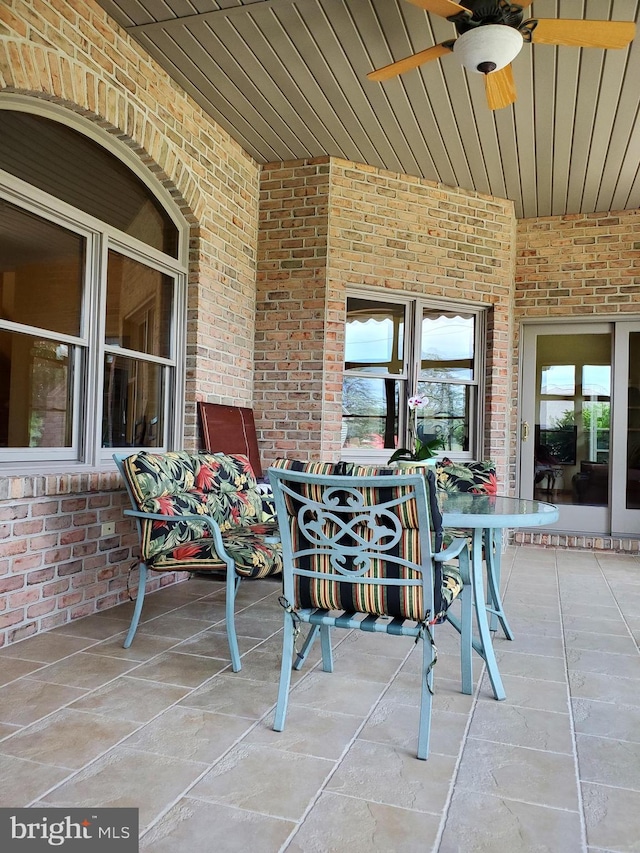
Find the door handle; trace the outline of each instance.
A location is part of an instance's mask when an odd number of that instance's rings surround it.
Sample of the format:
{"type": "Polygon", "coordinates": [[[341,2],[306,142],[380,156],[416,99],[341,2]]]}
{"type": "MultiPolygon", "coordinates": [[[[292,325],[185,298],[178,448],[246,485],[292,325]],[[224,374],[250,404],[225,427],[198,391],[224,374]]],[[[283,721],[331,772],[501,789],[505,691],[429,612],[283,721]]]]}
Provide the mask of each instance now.
{"type": "Polygon", "coordinates": [[[522,441],[527,441],[529,437],[529,425],[527,421],[523,421],[521,425],[521,437],[522,441]]]}

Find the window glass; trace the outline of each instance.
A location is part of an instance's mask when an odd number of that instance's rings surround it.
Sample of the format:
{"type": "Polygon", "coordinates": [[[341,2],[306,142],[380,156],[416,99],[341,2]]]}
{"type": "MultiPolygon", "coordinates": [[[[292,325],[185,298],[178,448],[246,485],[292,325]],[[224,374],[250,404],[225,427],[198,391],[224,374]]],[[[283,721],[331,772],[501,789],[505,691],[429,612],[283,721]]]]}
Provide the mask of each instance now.
{"type": "Polygon", "coordinates": [[[475,316],[439,310],[425,309],[422,316],[421,331],[421,366],[420,379],[425,380],[438,380],[446,379],[469,380],[474,378],[475,316]]]}
{"type": "Polygon", "coordinates": [[[442,442],[442,450],[449,452],[470,450],[470,416],[475,407],[472,405],[474,389],[468,385],[431,382],[418,382],[418,393],[427,397],[428,402],[424,409],[418,411],[417,432],[422,441],[428,442],[439,438],[442,442]]]}
{"type": "Polygon", "coordinates": [[[0,462],[7,469],[24,470],[24,464],[76,463],[97,464],[109,460],[112,447],[171,447],[177,442],[174,398],[177,392],[177,373],[184,357],[177,321],[185,300],[185,271],[177,259],[179,230],[143,182],[109,152],[77,132],[54,121],[0,109],[0,462]],[[10,176],[7,171],[50,194],[45,203],[39,194],[10,176]],[[147,251],[140,241],[155,249],[147,251]]]}
{"type": "Polygon", "coordinates": [[[111,346],[117,346],[157,356],[169,357],[171,338],[170,332],[174,283],[173,278],[111,250],[108,257],[107,278],[107,298],[105,343],[111,346]]]}
{"type": "Polygon", "coordinates": [[[56,121],[19,111],[1,109],[0,114],[0,168],[131,236],[175,258],[178,250],[178,231],[173,221],[145,184],[124,164],[94,141],[56,121]]]}
{"type": "Polygon", "coordinates": [[[466,310],[447,305],[435,306],[418,299],[401,298],[396,301],[369,299],[354,295],[348,298],[345,337],[345,371],[343,379],[342,447],[346,457],[374,456],[377,449],[379,462],[388,461],[391,451],[401,447],[414,447],[413,417],[418,438],[427,444],[437,439],[441,444],[439,451],[469,457],[482,451],[477,444],[482,432],[479,420],[481,416],[478,384],[481,371],[478,349],[480,311],[466,310]],[[412,413],[409,409],[409,399],[416,395],[426,397],[426,404],[412,413]]]}
{"type": "Polygon", "coordinates": [[[105,357],[102,443],[102,447],[136,447],[143,446],[156,447],[162,445],[164,436],[163,411],[164,407],[163,378],[164,369],[161,365],[108,353],[105,357]]]}
{"type": "Polygon", "coordinates": [[[399,374],[403,372],[404,366],[405,306],[379,301],[356,298],[349,298],[347,304],[347,320],[345,338],[345,369],[349,372],[361,372],[383,374],[399,374]]]}
{"type": "Polygon", "coordinates": [[[67,335],[80,336],[81,332],[85,240],[81,236],[37,216],[22,210],[0,198],[0,319],[27,326],[40,328],[67,335]]]}
{"type": "Polygon", "coordinates": [[[73,409],[73,395],[71,361],[73,350],[69,345],[47,339],[0,330],[0,448],[19,448],[70,447],[72,443],[73,409]]]}
{"type": "Polygon", "coordinates": [[[348,375],[344,377],[343,392],[343,447],[354,448],[370,448],[374,449],[395,448],[397,444],[400,383],[393,379],[368,378],[348,375]]]}
{"type": "Polygon", "coordinates": [[[566,364],[568,365],[542,365],[540,377],[540,394],[552,396],[567,396],[572,397],[575,393],[575,365],[566,364]]]}

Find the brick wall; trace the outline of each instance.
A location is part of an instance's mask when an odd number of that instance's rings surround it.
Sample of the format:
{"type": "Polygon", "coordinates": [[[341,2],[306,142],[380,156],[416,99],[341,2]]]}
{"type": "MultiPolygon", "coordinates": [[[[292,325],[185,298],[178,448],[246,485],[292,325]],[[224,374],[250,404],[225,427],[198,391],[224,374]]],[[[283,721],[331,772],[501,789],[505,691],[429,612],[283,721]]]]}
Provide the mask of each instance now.
{"type": "MultiPolygon", "coordinates": [[[[0,0],[0,103],[19,96],[82,116],[137,158],[171,195],[190,228],[185,426],[185,447],[197,447],[196,399],[250,405],[252,401],[255,288],[259,169],[253,159],[205,114],[93,0],[0,0]]],[[[0,645],[126,600],[127,576],[136,540],[131,522],[122,518],[123,493],[115,471],[70,473],[68,467],[58,473],[21,477],[0,475],[0,645]],[[101,523],[116,520],[116,536],[100,537],[101,523]]],[[[150,589],[174,580],[174,575],[152,577],[150,589]]]]}
{"type": "Polygon", "coordinates": [[[640,306],[640,211],[622,211],[521,220],[517,223],[516,319],[548,319],[562,317],[613,315],[620,317],[628,313],[638,313],[640,306]]]}
{"type": "MultiPolygon", "coordinates": [[[[520,323],[533,320],[545,322],[567,318],[595,319],[606,316],[623,319],[626,314],[640,314],[640,211],[620,211],[519,220],[517,227],[515,305],[515,328],[513,357],[513,400],[518,399],[519,392],[517,363],[520,343],[520,323]]],[[[511,425],[515,452],[518,426],[515,406],[511,425]]]]}
{"type": "MultiPolygon", "coordinates": [[[[0,500],[0,634],[8,643],[59,626],[70,620],[104,610],[128,598],[127,584],[130,580],[131,593],[135,595],[137,572],[128,578],[129,568],[135,561],[138,537],[129,519],[124,519],[122,509],[129,504],[115,473],[29,477],[0,481],[0,490],[12,482],[15,494],[12,500],[0,500]],[[101,525],[108,522],[116,524],[114,536],[101,537],[101,525]]],[[[150,591],[178,579],[173,572],[151,578],[150,591]]]]}
{"type": "Polygon", "coordinates": [[[254,396],[257,424],[264,464],[279,455],[293,455],[300,458],[317,459],[324,458],[323,435],[323,409],[324,357],[326,334],[326,272],[330,163],[327,158],[314,160],[266,165],[262,170],[261,183],[256,315],[255,378],[254,396]]]}
{"type": "Polygon", "coordinates": [[[346,290],[350,286],[485,304],[490,309],[487,354],[487,425],[485,453],[497,461],[503,482],[512,477],[506,448],[510,407],[511,331],[515,220],[512,203],[337,159],[271,164],[263,169],[261,185],[256,352],[256,405],[265,459],[286,453],[306,458],[337,458],[339,454],[346,290]],[[310,439],[309,426],[320,424],[322,432],[310,439]]]}

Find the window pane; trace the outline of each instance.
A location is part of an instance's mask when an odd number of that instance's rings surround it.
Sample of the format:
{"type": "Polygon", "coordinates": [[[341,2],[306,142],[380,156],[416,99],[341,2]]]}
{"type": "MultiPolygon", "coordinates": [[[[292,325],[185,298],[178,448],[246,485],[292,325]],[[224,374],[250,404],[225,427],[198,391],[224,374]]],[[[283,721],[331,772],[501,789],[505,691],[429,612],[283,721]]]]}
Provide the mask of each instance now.
{"type": "Polygon", "coordinates": [[[421,380],[474,380],[474,371],[475,315],[465,315],[458,312],[444,312],[439,310],[427,309],[423,313],[421,328],[421,380]]]}
{"type": "Polygon", "coordinates": [[[426,442],[439,438],[443,441],[443,449],[447,451],[468,451],[470,438],[469,418],[472,407],[471,399],[475,389],[471,386],[446,383],[418,382],[418,394],[428,397],[428,404],[424,409],[418,410],[418,435],[426,442]]]}
{"type": "Polygon", "coordinates": [[[629,339],[628,398],[627,397],[628,412],[626,493],[626,509],[640,509],[640,332],[630,332],[629,339]]]}
{"type": "Polygon", "coordinates": [[[178,232],[176,226],[145,184],[125,165],[97,143],[80,133],[56,121],[22,112],[2,109],[0,113],[0,168],[116,228],[175,258],[178,250],[178,232]]]}
{"type": "Polygon", "coordinates": [[[390,378],[367,378],[355,376],[345,376],[343,387],[343,422],[347,427],[346,436],[343,442],[343,448],[373,448],[377,449],[394,448],[398,445],[397,439],[398,431],[398,411],[401,382],[390,378]]]}
{"type": "Polygon", "coordinates": [[[113,251],[109,251],[107,289],[106,340],[107,345],[118,346],[155,356],[170,357],[171,316],[174,287],[173,278],[113,251]]]}
{"type": "Polygon", "coordinates": [[[405,307],[401,305],[350,297],[347,301],[347,320],[345,336],[345,371],[387,374],[401,374],[404,370],[404,351],[405,307]]]}
{"type": "Polygon", "coordinates": [[[611,367],[611,335],[607,333],[584,333],[579,336],[571,334],[538,335],[537,339],[536,362],[536,411],[534,431],[534,496],[545,500],[550,490],[554,489],[554,502],[578,505],[604,506],[608,505],[609,479],[611,367]]]}
{"type": "Polygon", "coordinates": [[[13,448],[70,447],[72,443],[72,383],[71,358],[74,351],[72,347],[49,340],[4,331],[0,331],[0,446],[13,448]]]}
{"type": "Polygon", "coordinates": [[[0,319],[80,337],[85,241],[79,235],[16,207],[0,199],[0,319]]]}
{"type": "Polygon", "coordinates": [[[552,396],[567,396],[572,397],[575,393],[575,365],[543,365],[541,368],[540,381],[540,394],[552,396]]]}
{"type": "Polygon", "coordinates": [[[164,445],[164,427],[163,366],[107,353],[105,360],[102,441],[102,447],[158,447],[164,445]]]}

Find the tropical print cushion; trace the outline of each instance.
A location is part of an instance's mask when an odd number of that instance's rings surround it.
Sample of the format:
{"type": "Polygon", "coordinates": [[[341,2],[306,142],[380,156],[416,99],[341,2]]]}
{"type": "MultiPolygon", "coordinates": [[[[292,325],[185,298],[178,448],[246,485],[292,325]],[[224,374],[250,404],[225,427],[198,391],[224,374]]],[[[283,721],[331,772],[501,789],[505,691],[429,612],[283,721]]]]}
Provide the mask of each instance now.
{"type": "Polygon", "coordinates": [[[436,462],[436,480],[438,489],[451,492],[468,492],[476,494],[497,494],[497,482],[495,465],[491,461],[477,462],[455,462],[445,456],[436,462]]]}
{"type": "MultiPolygon", "coordinates": [[[[281,549],[279,543],[266,542],[264,537],[277,536],[277,526],[265,524],[254,525],[240,525],[222,532],[223,544],[228,555],[234,559],[237,574],[250,578],[262,578],[282,571],[281,549]]],[[[159,571],[187,570],[200,571],[210,569],[225,569],[226,565],[215,552],[212,538],[200,538],[158,553],[149,564],[150,568],[159,571]]]]}
{"type": "MultiPolygon", "coordinates": [[[[497,482],[495,465],[491,461],[459,463],[444,457],[436,462],[436,476],[438,488],[448,492],[463,492],[477,494],[497,494],[497,482]]],[[[472,546],[471,531],[467,529],[458,529],[448,528],[444,535],[444,542],[445,548],[455,538],[467,538],[470,551],[472,546]]]]}
{"type": "Polygon", "coordinates": [[[263,499],[256,486],[256,480],[247,457],[240,454],[213,454],[202,452],[190,454],[183,450],[158,454],[142,452],[129,456],[123,463],[124,474],[129,490],[138,509],[171,517],[171,521],[141,520],[141,557],[156,569],[156,559],[167,561],[167,554],[173,554],[172,560],[177,563],[176,549],[199,540],[210,538],[210,531],[203,517],[209,516],[217,522],[223,534],[244,526],[262,524],[265,516],[263,499]],[[177,520],[182,516],[191,516],[183,521],[177,520]]]}

